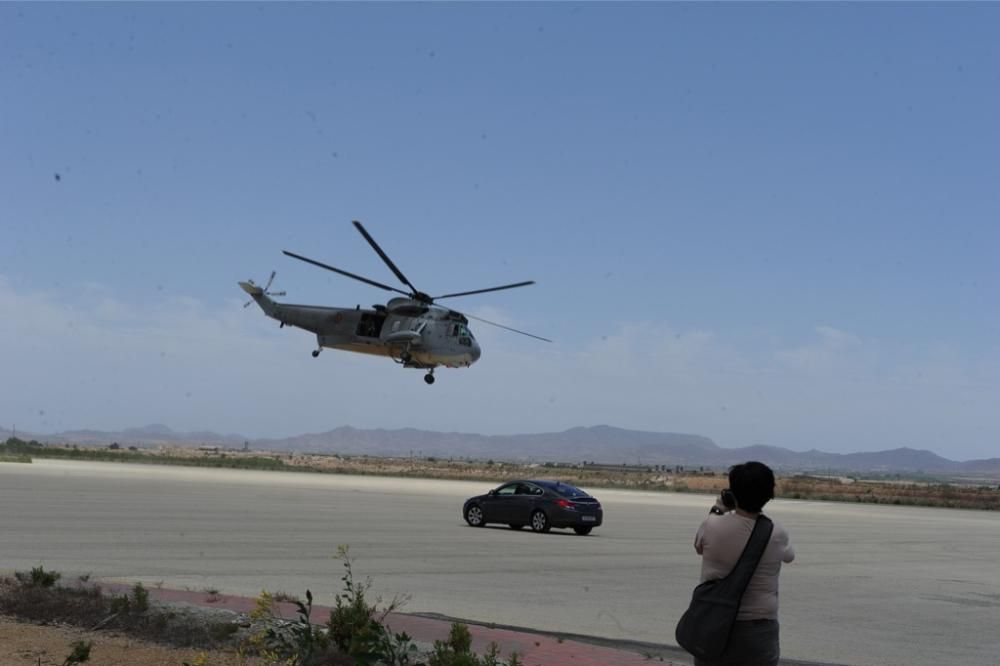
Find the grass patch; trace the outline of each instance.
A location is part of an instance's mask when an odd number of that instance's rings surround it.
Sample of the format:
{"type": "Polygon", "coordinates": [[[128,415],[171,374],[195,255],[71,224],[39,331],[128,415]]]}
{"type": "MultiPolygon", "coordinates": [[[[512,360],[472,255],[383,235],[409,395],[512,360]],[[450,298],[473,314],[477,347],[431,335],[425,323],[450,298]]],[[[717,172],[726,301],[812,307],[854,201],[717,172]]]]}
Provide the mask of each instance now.
{"type": "Polygon", "coordinates": [[[152,606],[147,592],[141,584],[136,584],[129,593],[121,595],[106,594],[100,586],[78,580],[72,585],[59,585],[60,574],[37,567],[29,573],[17,572],[13,577],[0,577],[0,613],[35,623],[59,623],[72,625],[93,631],[102,630],[121,631],[140,638],[179,647],[196,647],[214,649],[226,645],[226,638],[236,633],[227,627],[232,622],[206,621],[205,617],[179,613],[167,608],[152,606]]]}

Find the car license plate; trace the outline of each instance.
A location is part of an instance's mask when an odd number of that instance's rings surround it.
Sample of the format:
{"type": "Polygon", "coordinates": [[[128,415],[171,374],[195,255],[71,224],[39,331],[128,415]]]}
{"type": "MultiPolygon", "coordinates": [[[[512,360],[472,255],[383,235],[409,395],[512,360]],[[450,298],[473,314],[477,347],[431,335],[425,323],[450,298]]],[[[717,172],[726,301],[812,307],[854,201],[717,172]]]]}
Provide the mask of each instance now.
{"type": "Polygon", "coordinates": [[[596,517],[594,516],[582,516],[581,518],[583,522],[594,522],[596,521],[596,517]]]}

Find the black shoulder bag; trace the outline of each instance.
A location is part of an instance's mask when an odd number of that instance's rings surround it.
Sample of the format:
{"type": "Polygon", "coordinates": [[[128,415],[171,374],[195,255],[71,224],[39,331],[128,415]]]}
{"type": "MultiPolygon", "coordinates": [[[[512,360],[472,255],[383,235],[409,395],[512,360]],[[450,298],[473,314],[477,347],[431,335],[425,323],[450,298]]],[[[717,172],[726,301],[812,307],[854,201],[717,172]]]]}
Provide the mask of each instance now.
{"type": "Polygon", "coordinates": [[[757,519],[750,537],[738,561],[732,571],[725,577],[700,583],[694,590],[690,605],[677,624],[675,635],[678,644],[698,659],[715,659],[725,652],[740,606],[742,597],[770,539],[773,529],[773,521],[761,514],[757,519]]]}

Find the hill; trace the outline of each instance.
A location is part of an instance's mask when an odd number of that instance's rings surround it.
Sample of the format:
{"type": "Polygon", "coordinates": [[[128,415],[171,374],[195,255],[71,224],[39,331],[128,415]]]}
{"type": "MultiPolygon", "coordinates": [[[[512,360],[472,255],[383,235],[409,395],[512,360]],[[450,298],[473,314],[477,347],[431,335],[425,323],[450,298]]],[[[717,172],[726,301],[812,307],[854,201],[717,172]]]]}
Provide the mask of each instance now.
{"type": "Polygon", "coordinates": [[[344,426],[325,432],[298,435],[281,439],[252,439],[236,434],[221,435],[213,432],[177,432],[161,424],[117,431],[78,430],[49,435],[18,434],[23,438],[34,438],[44,442],[98,446],[116,442],[123,446],[151,447],[168,445],[175,446],[241,448],[282,452],[304,452],[403,457],[407,456],[506,460],[524,462],[593,462],[605,464],[650,465],[720,468],[751,459],[762,460],[778,470],[788,472],[828,472],[894,474],[960,475],[990,479],[1000,478],[1000,458],[960,462],[947,459],[929,451],[903,447],[883,451],[840,454],[814,450],[800,451],[762,445],[737,448],[723,448],[707,437],[690,434],[638,431],[604,425],[572,428],[561,432],[511,435],[485,435],[470,433],[424,431],[412,428],[367,430],[344,426]]]}

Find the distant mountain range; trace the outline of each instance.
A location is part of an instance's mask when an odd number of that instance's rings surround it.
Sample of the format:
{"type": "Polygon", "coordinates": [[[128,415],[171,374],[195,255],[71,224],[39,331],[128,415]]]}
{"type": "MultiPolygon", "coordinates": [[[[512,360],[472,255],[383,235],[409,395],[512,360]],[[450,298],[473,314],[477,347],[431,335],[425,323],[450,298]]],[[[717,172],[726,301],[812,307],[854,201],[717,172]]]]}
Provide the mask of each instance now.
{"type": "Polygon", "coordinates": [[[363,430],[345,426],[321,433],[300,435],[282,439],[250,439],[237,434],[222,435],[212,432],[177,432],[164,425],[157,424],[114,432],[86,430],[70,431],[50,435],[18,434],[23,439],[36,439],[43,442],[88,445],[106,445],[116,442],[123,446],[153,447],[162,445],[243,448],[244,444],[255,450],[335,453],[353,455],[443,457],[520,461],[655,465],[721,468],[748,460],[760,460],[781,471],[846,472],[865,472],[967,476],[993,479],[1000,478],[1000,458],[960,462],[949,460],[929,451],[903,448],[867,453],[837,454],[813,450],[802,452],[762,445],[730,449],[720,447],[708,438],[698,435],[636,431],[608,426],[577,427],[562,432],[514,435],[491,435],[426,431],[408,428],[392,430],[380,429],[363,430]]]}

